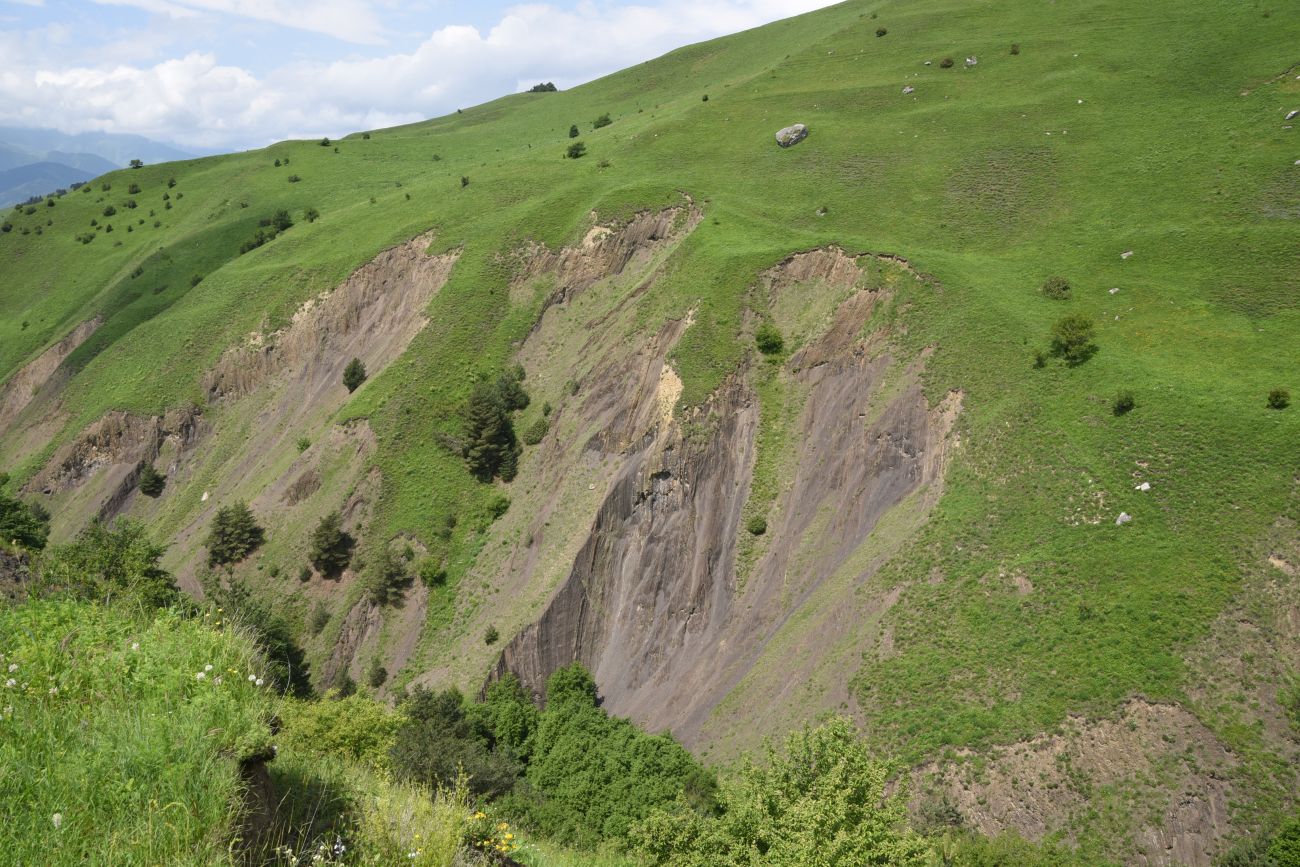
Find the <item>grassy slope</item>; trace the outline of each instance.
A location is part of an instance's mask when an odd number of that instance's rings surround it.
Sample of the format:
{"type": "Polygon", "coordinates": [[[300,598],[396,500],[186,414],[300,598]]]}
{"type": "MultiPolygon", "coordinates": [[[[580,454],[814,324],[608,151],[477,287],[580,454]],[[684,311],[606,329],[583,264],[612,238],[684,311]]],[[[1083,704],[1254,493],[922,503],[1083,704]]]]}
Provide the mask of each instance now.
{"type": "Polygon", "coordinates": [[[238,758],[260,752],[270,741],[275,696],[245,679],[262,661],[244,635],[164,613],[156,621],[122,610],[61,601],[42,601],[0,611],[0,665],[15,683],[0,694],[0,799],[6,806],[0,841],[9,863],[211,864],[228,862],[226,847],[236,833],[240,788],[238,758]]]}
{"type": "MultiPolygon", "coordinates": [[[[1179,698],[1185,673],[1180,655],[1231,597],[1253,542],[1281,511],[1297,470],[1300,413],[1266,411],[1263,394],[1276,385],[1299,393],[1295,253],[1300,237],[1296,132],[1282,130],[1282,110],[1300,105],[1299,71],[1267,83],[1294,63],[1300,20],[1250,4],[1151,2],[1138,11],[1117,0],[1052,5],[924,0],[910,3],[853,3],[676,53],[564,94],[513,96],[445,118],[321,147],[313,142],[111,175],[112,192],[75,193],[15,225],[55,219],[40,237],[13,232],[0,238],[0,370],[7,371],[95,311],[120,308],[121,329],[70,385],[68,435],[111,406],[148,411],[195,398],[199,372],[244,331],[282,320],[302,298],[332,284],[382,248],[434,225],[440,249],[463,245],[465,254],[407,357],[359,391],[344,415],[369,417],[380,439],[381,529],[431,536],[445,513],[474,511],[491,495],[427,437],[429,428],[446,428],[473,372],[496,370],[532,320],[532,307],[510,307],[499,253],[528,238],[554,245],[580,237],[586,215],[663,205],[685,191],[706,207],[706,221],[675,253],[655,294],[662,317],[700,307],[675,356],[688,403],[699,402],[738,361],[743,292],[755,275],[790,251],[833,242],[852,250],[898,252],[941,281],[942,291],[908,290],[895,307],[910,348],[937,347],[926,376],[930,395],[964,389],[963,445],[938,512],[910,554],[891,565],[887,578],[910,586],[894,615],[895,655],[869,663],[856,681],[873,735],[911,757],[949,745],[1015,738],[1055,725],[1067,711],[1107,711],[1128,694],[1179,698]],[[121,281],[154,250],[193,244],[214,264],[275,207],[319,207],[323,218],[212,271],[195,291],[179,286],[126,303],[121,281]],[[1052,321],[1069,310],[1097,320],[1101,353],[1080,368],[1031,368],[1052,321]],[[162,181],[174,174],[185,197],[160,215],[165,226],[123,233],[120,203],[132,179],[142,184],[141,207],[161,208],[162,181]],[[114,232],[84,246],[72,239],[108,202],[119,202],[114,232]],[[775,148],[771,133],[794,120],[810,124],[814,135],[789,152],[775,148]],[[1075,283],[1073,302],[1049,302],[1034,290],[1051,273],[1075,283]],[[588,158],[561,160],[570,122],[583,126],[588,158]],[[1135,391],[1138,409],[1113,418],[1109,399],[1122,387],[1135,391]],[[1027,575],[1036,591],[1021,597],[1006,574],[1027,575]],[[164,316],[142,317],[152,297],[169,300],[164,316]],[[616,123],[591,132],[589,120],[607,111],[616,123]],[[1124,529],[1112,524],[1121,508],[1136,516],[1124,529]],[[1145,496],[1132,492],[1139,478],[1156,486],[1145,496]]],[[[472,522],[463,521],[452,542],[453,582],[478,549],[472,522]]]]}

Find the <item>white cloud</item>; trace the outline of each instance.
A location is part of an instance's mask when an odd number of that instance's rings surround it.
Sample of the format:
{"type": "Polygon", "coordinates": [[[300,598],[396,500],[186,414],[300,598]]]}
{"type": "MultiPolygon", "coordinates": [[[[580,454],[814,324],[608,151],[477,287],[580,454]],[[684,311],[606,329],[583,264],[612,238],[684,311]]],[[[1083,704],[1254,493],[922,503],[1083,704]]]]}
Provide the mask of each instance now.
{"type": "MultiPolygon", "coordinates": [[[[241,67],[220,64],[212,52],[193,52],[149,66],[124,63],[57,69],[44,64],[12,63],[0,73],[0,122],[57,127],[69,131],[131,132],[199,147],[237,147],[263,144],[282,138],[327,135],[414,121],[482,102],[540,80],[554,80],[563,87],[586,81],[687,44],[833,4],[833,0],[666,0],[652,5],[608,6],[584,0],[572,11],[541,3],[513,7],[488,31],[453,24],[435,31],[411,52],[327,62],[299,62],[276,68],[260,79],[241,67]]],[[[198,8],[247,10],[253,0],[178,0],[189,13],[198,8]]],[[[337,10],[342,23],[356,4],[346,0],[325,0],[312,8],[337,10]]],[[[298,0],[279,0],[258,8],[286,15],[298,0]]],[[[169,0],[121,0],[133,3],[173,3],[169,0]]],[[[0,33],[0,49],[8,42],[0,33]]]]}
{"type": "Polygon", "coordinates": [[[382,42],[380,23],[369,4],[361,0],[92,0],[101,5],[129,6],[172,17],[192,17],[202,12],[220,13],[328,35],[346,41],[363,44],[378,44],[382,42]]]}

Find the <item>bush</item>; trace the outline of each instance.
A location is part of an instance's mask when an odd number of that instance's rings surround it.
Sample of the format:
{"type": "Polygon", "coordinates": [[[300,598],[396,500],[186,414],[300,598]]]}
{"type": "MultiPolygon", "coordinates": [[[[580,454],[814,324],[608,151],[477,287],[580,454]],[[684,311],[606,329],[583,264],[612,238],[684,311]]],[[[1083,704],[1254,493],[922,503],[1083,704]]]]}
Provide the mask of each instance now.
{"type": "Polygon", "coordinates": [[[314,223],[320,216],[319,211],[313,207],[309,207],[304,210],[304,219],[309,223],[314,223]]]}
{"type": "Polygon", "coordinates": [[[499,633],[494,625],[490,625],[487,629],[484,635],[484,644],[490,646],[494,644],[499,640],[499,633]]]}
{"type": "Polygon", "coordinates": [[[42,517],[43,511],[8,495],[0,489],[0,543],[13,544],[32,550],[40,550],[45,547],[49,532],[48,515],[42,517]]]}
{"type": "Polygon", "coordinates": [[[953,59],[950,57],[946,57],[941,60],[939,64],[940,68],[947,69],[953,67],[954,63],[953,59]]]}
{"type": "Polygon", "coordinates": [[[522,438],[524,443],[528,445],[536,445],[540,443],[547,433],[549,429],[549,425],[545,417],[537,420],[525,430],[522,438]]]}
{"type": "Polygon", "coordinates": [[[576,141],[569,145],[566,151],[566,157],[570,159],[578,159],[586,155],[587,150],[585,144],[580,141],[576,141]]]}
{"type": "Polygon", "coordinates": [[[569,130],[569,139],[578,138],[580,134],[579,128],[576,124],[572,124],[569,130]]]}
{"type": "Polygon", "coordinates": [[[1063,359],[1071,366],[1075,366],[1088,360],[1098,350],[1094,340],[1095,329],[1092,321],[1085,315],[1076,313],[1064,317],[1054,324],[1051,334],[1051,344],[1052,354],[1063,359]]]}
{"type": "Polygon", "coordinates": [[[1277,410],[1283,410],[1289,406],[1290,399],[1290,395],[1288,390],[1281,388],[1275,388],[1268,393],[1267,402],[1268,407],[1277,410]]]}
{"type": "Polygon", "coordinates": [[[330,614],[328,606],[322,601],[318,601],[313,608],[310,615],[308,623],[308,627],[312,636],[319,635],[330,621],[330,614]]]}
{"type": "Polygon", "coordinates": [[[432,558],[427,558],[421,562],[417,570],[420,579],[426,587],[433,588],[446,585],[447,575],[446,569],[437,561],[432,558]]]}
{"type": "Polygon", "coordinates": [[[348,364],[345,369],[343,375],[342,380],[349,393],[354,392],[367,378],[367,373],[363,362],[358,358],[354,357],[348,364]]]}
{"type": "Polygon", "coordinates": [[[308,560],[323,576],[336,577],[346,569],[350,561],[355,543],[353,537],[342,529],[341,514],[335,511],[324,516],[310,534],[309,539],[308,560]]]}
{"type": "Polygon", "coordinates": [[[1020,47],[1018,43],[1013,43],[1010,49],[1010,53],[1012,56],[1016,56],[1020,54],[1020,47]]]}
{"type": "Polygon", "coordinates": [[[325,147],[330,146],[331,142],[328,137],[324,137],[319,143],[320,146],[325,147]]]}
{"type": "Polygon", "coordinates": [[[461,187],[464,188],[470,184],[470,179],[466,176],[462,176],[460,180],[461,187]]]}
{"type": "Polygon", "coordinates": [[[404,560],[385,547],[374,559],[365,572],[362,582],[363,589],[367,599],[378,606],[395,604],[401,600],[402,592],[411,581],[404,560]]]}
{"type": "Polygon", "coordinates": [[[211,604],[224,611],[222,618],[243,628],[266,658],[265,671],[262,675],[275,689],[303,697],[311,694],[309,669],[302,649],[295,640],[296,631],[276,609],[255,600],[246,585],[232,579],[225,588],[213,573],[201,578],[204,593],[211,604]]]}
{"type": "Polygon", "coordinates": [[[128,186],[128,195],[134,195],[139,194],[141,191],[139,184],[133,183],[128,186]]]}
{"type": "Polygon", "coordinates": [[[287,179],[289,183],[297,183],[301,181],[301,177],[296,174],[291,174],[287,179]]]}
{"type": "Polygon", "coordinates": [[[1072,290],[1069,283],[1065,278],[1057,276],[1051,276],[1042,285],[1041,290],[1045,296],[1058,300],[1069,300],[1072,294],[1072,290]]]}
{"type": "Polygon", "coordinates": [[[264,542],[265,534],[244,502],[239,502],[218,510],[205,543],[208,550],[208,566],[215,566],[235,563],[244,559],[264,542]]]}
{"type": "Polygon", "coordinates": [[[1112,408],[1114,416],[1121,416],[1131,411],[1136,406],[1134,396],[1132,392],[1128,390],[1123,390],[1118,393],[1114,399],[1112,408]]]}
{"type": "Polygon", "coordinates": [[[554,83],[550,82],[540,83],[529,89],[528,93],[538,93],[557,92],[558,89],[554,83]]]}
{"type": "Polygon", "coordinates": [[[275,228],[278,232],[282,232],[292,227],[294,223],[288,211],[284,209],[278,209],[271,218],[271,226],[275,228]]]}
{"type": "Polygon", "coordinates": [[[143,167],[143,162],[139,159],[132,159],[129,163],[130,168],[137,169],[143,167]]]}
{"type": "Polygon", "coordinates": [[[888,33],[887,29],[883,27],[876,29],[875,34],[878,38],[883,37],[888,33]]]}
{"type": "Polygon", "coordinates": [[[496,739],[482,715],[467,713],[466,704],[460,692],[453,688],[437,693],[419,687],[398,707],[405,720],[395,733],[389,757],[395,778],[434,788],[452,785],[462,770],[469,778],[469,786],[475,795],[490,797],[505,793],[513,787],[522,766],[508,749],[497,749],[496,739]]]}
{"type": "Polygon", "coordinates": [[[371,138],[371,133],[367,132],[366,132],[362,134],[362,139],[365,140],[370,140],[371,138]]]}
{"type": "Polygon", "coordinates": [[[528,405],[529,397],[522,387],[523,369],[517,367],[500,375],[495,383],[479,382],[472,391],[463,414],[465,437],[464,456],[471,472],[483,482],[498,476],[509,483],[515,477],[520,449],[513,426],[511,413],[528,405]]]}
{"type": "Polygon", "coordinates": [[[752,535],[757,536],[761,536],[765,534],[767,530],[767,523],[764,516],[754,516],[747,520],[746,527],[747,531],[752,535]]]}
{"type": "Polygon", "coordinates": [[[157,498],[164,489],[167,477],[163,474],[159,473],[151,463],[146,463],[141,470],[138,483],[140,492],[146,496],[157,498]]]}
{"type": "Polygon", "coordinates": [[[755,340],[758,350],[765,355],[776,355],[781,353],[784,347],[783,338],[778,329],[770,322],[763,322],[755,332],[755,340]]]}
{"type": "Polygon", "coordinates": [[[389,763],[389,754],[397,732],[406,719],[379,701],[357,695],[338,697],[327,695],[326,699],[314,701],[286,700],[281,710],[283,748],[319,756],[324,755],[341,756],[376,770],[387,770],[389,763]]]}
{"type": "Polygon", "coordinates": [[[174,177],[170,177],[167,182],[167,188],[173,188],[176,186],[177,182],[174,177]]]}
{"type": "Polygon", "coordinates": [[[602,115],[593,121],[593,129],[600,129],[611,125],[613,121],[608,113],[602,115]]]}
{"type": "Polygon", "coordinates": [[[102,215],[106,217],[110,217],[114,216],[117,212],[115,207],[111,205],[107,205],[103,210],[102,215]]]}
{"type": "Polygon", "coordinates": [[[736,867],[760,864],[887,864],[899,867],[924,867],[932,856],[930,843],[907,827],[905,794],[890,793],[888,767],[875,759],[848,719],[836,716],[823,725],[790,735],[781,753],[771,748],[761,764],[746,759],[734,775],[721,781],[718,792],[721,809],[716,815],[658,808],[630,833],[634,849],[651,863],[699,867],[736,867]]]}
{"type": "Polygon", "coordinates": [[[164,608],[180,600],[179,591],[171,575],[158,565],[167,547],[151,543],[142,523],[123,520],[111,528],[98,521],[92,522],[72,543],[52,548],[41,557],[38,579],[43,592],[64,592],[81,599],[104,603],[126,599],[148,608],[164,608]]]}
{"type": "Polygon", "coordinates": [[[370,688],[375,689],[379,688],[384,684],[388,677],[388,673],[386,669],[380,662],[377,656],[372,658],[366,672],[366,679],[370,688]]]}

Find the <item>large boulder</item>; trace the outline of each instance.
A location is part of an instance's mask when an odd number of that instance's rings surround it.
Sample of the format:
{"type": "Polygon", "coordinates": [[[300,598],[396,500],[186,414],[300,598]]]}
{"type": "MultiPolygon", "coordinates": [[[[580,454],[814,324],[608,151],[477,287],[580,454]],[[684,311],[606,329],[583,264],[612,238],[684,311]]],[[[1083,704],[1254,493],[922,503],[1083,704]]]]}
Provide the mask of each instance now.
{"type": "Polygon", "coordinates": [[[800,122],[782,129],[776,133],[776,140],[779,145],[784,148],[792,147],[805,139],[808,134],[808,127],[800,122]]]}

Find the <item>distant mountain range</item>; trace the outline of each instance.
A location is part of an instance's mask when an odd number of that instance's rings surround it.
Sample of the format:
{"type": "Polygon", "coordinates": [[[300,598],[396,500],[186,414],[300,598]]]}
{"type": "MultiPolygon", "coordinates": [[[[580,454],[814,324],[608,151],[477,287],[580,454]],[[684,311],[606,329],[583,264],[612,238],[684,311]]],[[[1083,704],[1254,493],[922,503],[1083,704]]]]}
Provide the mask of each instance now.
{"type": "Polygon", "coordinates": [[[40,196],[125,166],[134,158],[149,164],[192,158],[195,155],[140,136],[99,133],[68,134],[53,130],[0,126],[0,207],[22,202],[34,196],[40,196]]]}

